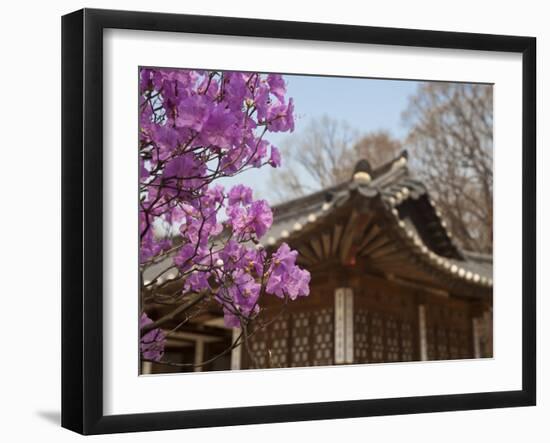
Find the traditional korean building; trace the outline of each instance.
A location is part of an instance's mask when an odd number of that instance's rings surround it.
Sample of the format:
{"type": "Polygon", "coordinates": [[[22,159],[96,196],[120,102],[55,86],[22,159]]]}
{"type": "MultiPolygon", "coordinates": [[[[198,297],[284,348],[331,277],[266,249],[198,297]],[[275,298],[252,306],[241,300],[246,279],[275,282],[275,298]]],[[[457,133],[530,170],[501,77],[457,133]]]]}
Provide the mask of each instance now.
{"type": "MultiPolygon", "coordinates": [[[[467,252],[458,247],[425,186],[412,177],[407,166],[407,153],[374,170],[363,159],[348,182],[275,206],[273,227],[262,239],[266,248],[275,248],[283,241],[299,251],[299,264],[311,272],[310,295],[284,305],[275,297],[265,297],[258,330],[249,340],[247,353],[242,346],[204,366],[206,370],[264,367],[287,367],[492,357],[492,256],[467,252]]],[[[191,323],[168,340],[166,358],[177,361],[204,361],[217,355],[229,346],[237,331],[225,330],[219,312],[213,307],[209,312],[193,319],[191,323]]],[[[148,365],[144,372],[165,372],[182,369],[148,365]]]]}

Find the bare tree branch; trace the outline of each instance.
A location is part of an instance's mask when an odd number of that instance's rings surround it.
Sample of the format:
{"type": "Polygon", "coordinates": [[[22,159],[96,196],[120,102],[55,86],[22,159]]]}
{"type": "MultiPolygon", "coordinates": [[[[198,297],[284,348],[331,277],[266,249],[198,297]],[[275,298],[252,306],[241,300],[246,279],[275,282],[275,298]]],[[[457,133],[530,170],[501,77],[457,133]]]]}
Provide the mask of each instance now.
{"type": "Polygon", "coordinates": [[[357,131],[353,129],[346,123],[325,116],[319,119],[311,121],[302,132],[288,142],[283,148],[285,162],[284,169],[272,171],[272,191],[280,201],[300,196],[349,180],[357,162],[361,159],[366,158],[375,166],[394,158],[401,149],[400,141],[392,138],[388,132],[380,131],[361,136],[357,131]]]}
{"type": "Polygon", "coordinates": [[[492,252],[493,192],[493,100],[492,87],[488,85],[445,83],[425,83],[420,86],[415,96],[410,98],[408,108],[403,115],[403,120],[412,126],[406,142],[411,151],[411,164],[428,187],[432,196],[440,208],[452,231],[459,242],[464,248],[481,252],[492,252]]]}

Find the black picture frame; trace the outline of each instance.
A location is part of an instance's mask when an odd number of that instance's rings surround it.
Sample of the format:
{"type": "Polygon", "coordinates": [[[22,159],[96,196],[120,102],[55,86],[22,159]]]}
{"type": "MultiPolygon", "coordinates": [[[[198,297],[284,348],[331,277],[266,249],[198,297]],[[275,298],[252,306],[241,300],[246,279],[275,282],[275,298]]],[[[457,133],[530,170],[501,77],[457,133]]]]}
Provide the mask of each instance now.
{"type": "Polygon", "coordinates": [[[536,38],[525,37],[401,29],[204,16],[85,9],[63,16],[62,21],[62,426],[83,434],[94,434],[296,421],[524,406],[535,405],[536,401],[536,87],[536,38]],[[264,406],[106,416],[103,412],[102,274],[103,258],[103,147],[103,30],[108,28],[324,41],[509,52],[521,54],[523,70],[522,125],[523,263],[522,280],[522,390],[476,393],[264,406]]]}

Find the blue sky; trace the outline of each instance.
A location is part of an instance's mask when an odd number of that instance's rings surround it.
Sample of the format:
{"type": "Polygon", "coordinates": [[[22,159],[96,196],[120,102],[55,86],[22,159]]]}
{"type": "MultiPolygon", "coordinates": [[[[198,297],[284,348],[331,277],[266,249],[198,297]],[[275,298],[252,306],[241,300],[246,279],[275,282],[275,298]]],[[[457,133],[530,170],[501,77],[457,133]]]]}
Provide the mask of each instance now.
{"type": "MultiPolygon", "coordinates": [[[[389,131],[394,137],[403,138],[407,133],[407,128],[402,124],[401,113],[407,106],[409,96],[416,92],[419,82],[402,80],[390,80],[355,78],[327,77],[285,75],[287,86],[287,97],[294,97],[296,122],[295,132],[291,134],[267,133],[265,138],[277,146],[284,146],[286,140],[299,135],[311,120],[327,115],[332,118],[343,121],[361,134],[383,129],[389,131]]],[[[256,170],[252,170],[231,179],[224,180],[222,184],[227,186],[237,183],[246,183],[255,190],[255,197],[270,199],[273,195],[268,191],[271,184],[269,166],[256,170]]]]}

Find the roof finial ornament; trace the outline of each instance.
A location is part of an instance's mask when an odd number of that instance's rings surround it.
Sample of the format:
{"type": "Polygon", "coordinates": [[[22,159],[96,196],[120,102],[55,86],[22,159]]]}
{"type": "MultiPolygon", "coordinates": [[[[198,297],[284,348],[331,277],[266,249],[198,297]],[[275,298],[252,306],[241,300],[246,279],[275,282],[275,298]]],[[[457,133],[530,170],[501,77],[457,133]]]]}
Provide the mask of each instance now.
{"type": "Polygon", "coordinates": [[[392,165],[392,169],[399,168],[406,166],[408,161],[408,152],[407,150],[403,150],[398,158],[396,159],[392,165]]]}
{"type": "Polygon", "coordinates": [[[370,183],[371,179],[372,168],[370,162],[365,159],[361,159],[356,165],[354,169],[353,181],[358,184],[362,184],[366,185],[366,184],[370,183]]]}

